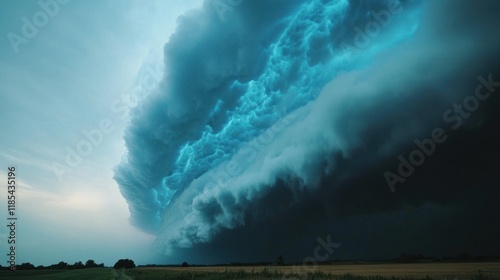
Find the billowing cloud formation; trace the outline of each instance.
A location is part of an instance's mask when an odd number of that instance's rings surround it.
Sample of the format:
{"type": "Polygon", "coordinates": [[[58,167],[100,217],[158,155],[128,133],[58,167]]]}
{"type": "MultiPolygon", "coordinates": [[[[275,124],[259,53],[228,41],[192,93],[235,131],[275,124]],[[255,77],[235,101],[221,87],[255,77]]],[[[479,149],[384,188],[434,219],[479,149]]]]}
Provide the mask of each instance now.
{"type": "MultiPolygon", "coordinates": [[[[254,244],[264,241],[274,243],[277,250],[288,251],[279,244],[307,236],[307,230],[346,233],[345,228],[360,228],[359,219],[380,226],[380,215],[389,211],[387,219],[394,219],[394,213],[418,213],[423,216],[433,210],[437,216],[449,217],[446,195],[431,192],[429,186],[448,190],[439,174],[432,177],[430,169],[450,160],[449,156],[461,151],[448,151],[430,160],[404,184],[397,185],[398,192],[392,195],[383,175],[387,169],[397,174],[398,156],[414,149],[413,140],[431,137],[433,129],[442,127],[449,139],[448,148],[461,139],[468,139],[468,133],[483,133],[494,117],[491,109],[497,101],[490,97],[459,130],[452,128],[463,115],[443,117],[443,113],[475,92],[479,77],[496,80],[499,40],[496,35],[498,4],[494,1],[376,1],[335,0],[329,1],[280,1],[245,1],[224,13],[223,21],[212,1],[206,1],[204,7],[180,18],[178,30],[165,46],[165,63],[169,73],[158,89],[133,111],[131,122],[125,137],[128,153],[116,170],[115,178],[129,205],[133,224],[145,230],[158,234],[158,245],[163,252],[170,253],[177,249],[218,243],[222,235],[229,243],[244,232],[256,233],[245,240],[254,244]],[[407,185],[425,185],[413,196],[393,197],[407,191],[407,185]],[[303,229],[290,232],[295,228],[291,223],[275,225],[278,218],[285,221],[294,216],[303,229]],[[367,197],[377,199],[379,203],[356,204],[355,200],[367,201],[367,197]],[[413,205],[417,209],[408,210],[406,205],[413,205]],[[346,200],[359,207],[346,205],[346,200]],[[319,206],[310,203],[322,200],[319,206]]],[[[470,185],[462,185],[455,192],[468,192],[470,185]]],[[[490,161],[485,159],[483,172],[489,169],[490,161]]],[[[354,257],[375,255],[350,253],[354,257]]],[[[446,167],[442,167],[442,174],[450,174],[446,167]]],[[[482,183],[488,191],[487,177],[482,183]]]]}

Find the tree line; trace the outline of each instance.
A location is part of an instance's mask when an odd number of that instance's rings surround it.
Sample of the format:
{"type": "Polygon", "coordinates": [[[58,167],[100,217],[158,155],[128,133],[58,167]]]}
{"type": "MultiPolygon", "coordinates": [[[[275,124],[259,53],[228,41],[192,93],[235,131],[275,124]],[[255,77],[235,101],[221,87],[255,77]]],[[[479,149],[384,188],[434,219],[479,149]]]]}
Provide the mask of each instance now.
{"type": "MultiPolygon", "coordinates": [[[[105,267],[104,263],[97,264],[94,260],[90,259],[83,264],[81,261],[76,262],[73,264],[69,264],[63,261],[58,263],[47,266],[40,265],[36,266],[28,262],[16,265],[16,270],[35,270],[46,269],[69,270],[77,269],[96,268],[101,268],[105,267]]],[[[119,259],[112,268],[118,269],[123,268],[134,268],[135,264],[133,260],[127,259],[119,259]]],[[[2,267],[0,264],[0,269],[9,271],[10,267],[2,267]]]]}

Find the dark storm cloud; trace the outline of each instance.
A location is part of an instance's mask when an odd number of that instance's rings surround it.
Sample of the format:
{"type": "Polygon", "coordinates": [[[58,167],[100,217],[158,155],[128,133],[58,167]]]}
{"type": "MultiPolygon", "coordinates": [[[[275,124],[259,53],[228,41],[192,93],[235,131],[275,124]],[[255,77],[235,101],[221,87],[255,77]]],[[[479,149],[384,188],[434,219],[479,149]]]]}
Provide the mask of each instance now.
{"type": "Polygon", "coordinates": [[[157,93],[137,109],[127,134],[128,159],[117,168],[116,178],[129,204],[133,223],[149,231],[162,224],[157,243],[161,252],[176,252],[177,258],[191,256],[196,262],[268,259],[282,253],[295,260],[311,255],[316,237],[330,234],[343,245],[336,252],[338,258],[379,258],[416,250],[428,254],[455,254],[461,251],[482,254],[498,253],[499,211],[492,206],[499,193],[494,171],[499,153],[496,132],[498,99],[493,92],[456,131],[452,128],[455,122],[443,119],[443,113],[475,92],[480,76],[500,81],[498,32],[500,4],[495,1],[401,1],[402,12],[391,16],[391,23],[362,48],[355,47],[356,27],[363,29],[370,20],[370,12],[383,10],[389,2],[345,1],[306,1],[269,7],[262,1],[243,2],[222,24],[207,0],[203,9],[183,18],[176,33],[165,47],[165,58],[170,74],[157,93]],[[396,192],[392,193],[383,175],[387,171],[397,172],[399,155],[406,157],[415,148],[414,139],[430,138],[434,128],[442,128],[448,137],[405,182],[395,185],[396,192]],[[272,109],[277,106],[285,109],[277,120],[272,109]]]}
{"type": "MultiPolygon", "coordinates": [[[[233,18],[233,22],[237,21],[235,25],[221,23],[211,2],[206,2],[203,9],[180,17],[178,29],[165,47],[165,63],[171,74],[165,79],[158,92],[133,111],[131,124],[125,135],[128,151],[127,157],[117,169],[115,178],[120,185],[120,189],[129,203],[133,224],[153,232],[160,221],[159,213],[167,204],[172,192],[163,190],[161,180],[173,170],[181,145],[200,137],[203,129],[208,122],[216,123],[224,120],[224,115],[213,110],[219,100],[223,105],[219,110],[223,112],[229,107],[233,107],[241,92],[238,88],[230,88],[229,83],[238,80],[247,80],[252,78],[259,67],[260,53],[262,41],[258,36],[264,33],[263,29],[274,25],[288,9],[293,8],[293,1],[287,1],[287,5],[277,2],[271,5],[266,5],[266,9],[272,9],[274,13],[259,13],[259,20],[249,17],[233,18]]],[[[180,180],[168,186],[174,190],[180,188],[177,184],[183,184],[180,180]]],[[[254,8],[265,5],[260,2],[254,8]]]]}

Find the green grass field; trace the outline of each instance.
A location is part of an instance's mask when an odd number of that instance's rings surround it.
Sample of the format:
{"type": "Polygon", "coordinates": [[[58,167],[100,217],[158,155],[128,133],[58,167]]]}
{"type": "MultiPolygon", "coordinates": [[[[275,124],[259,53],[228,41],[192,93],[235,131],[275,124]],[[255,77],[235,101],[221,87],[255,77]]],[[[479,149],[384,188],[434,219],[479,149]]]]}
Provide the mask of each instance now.
{"type": "Polygon", "coordinates": [[[403,280],[421,279],[460,280],[464,279],[487,280],[500,280],[500,262],[490,263],[439,263],[417,264],[368,264],[328,265],[305,269],[298,267],[285,266],[279,267],[160,267],[149,268],[145,267],[124,270],[117,270],[109,268],[100,268],[62,271],[58,270],[20,271],[13,272],[7,271],[0,271],[0,279],[21,279],[32,280],[44,279],[51,280],[74,279],[78,280],[93,279],[153,280],[192,280],[196,279],[203,280],[245,279],[254,280],[269,279],[282,280],[286,279],[293,280],[324,280],[328,279],[347,280],[403,280]]]}
{"type": "Polygon", "coordinates": [[[10,271],[0,271],[0,279],[5,280],[15,279],[36,280],[59,280],[72,279],[81,280],[88,279],[103,280],[107,280],[114,279],[113,269],[107,268],[88,268],[90,269],[67,270],[36,270],[18,271],[14,272],[10,271]]]}

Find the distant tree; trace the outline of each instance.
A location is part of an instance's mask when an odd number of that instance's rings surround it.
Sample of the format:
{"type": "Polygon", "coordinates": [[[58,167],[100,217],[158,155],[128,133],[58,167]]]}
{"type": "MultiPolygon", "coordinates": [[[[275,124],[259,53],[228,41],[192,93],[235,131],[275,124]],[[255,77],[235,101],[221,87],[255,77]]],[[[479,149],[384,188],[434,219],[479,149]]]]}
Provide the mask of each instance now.
{"type": "Polygon", "coordinates": [[[189,264],[187,262],[183,262],[182,265],[182,267],[189,267],[189,264]]]}
{"type": "Polygon", "coordinates": [[[35,269],[35,266],[33,264],[29,263],[22,263],[21,265],[17,265],[17,269],[22,270],[30,270],[35,269]]]}
{"type": "Polygon", "coordinates": [[[117,261],[113,267],[116,269],[123,268],[134,268],[135,266],[135,264],[133,260],[127,259],[121,259],[117,261]]]}
{"type": "Polygon", "coordinates": [[[68,267],[71,269],[81,269],[85,268],[85,265],[80,261],[76,262],[72,265],[68,267]]]}
{"type": "Polygon", "coordinates": [[[62,269],[66,269],[68,268],[68,264],[65,262],[62,261],[57,264],[51,266],[51,268],[62,269]]]}
{"type": "Polygon", "coordinates": [[[88,260],[87,260],[85,264],[85,268],[93,268],[98,266],[95,262],[94,260],[90,259],[88,260]]]}
{"type": "Polygon", "coordinates": [[[97,267],[104,267],[104,263],[100,263],[102,264],[98,264],[97,267]]]}

